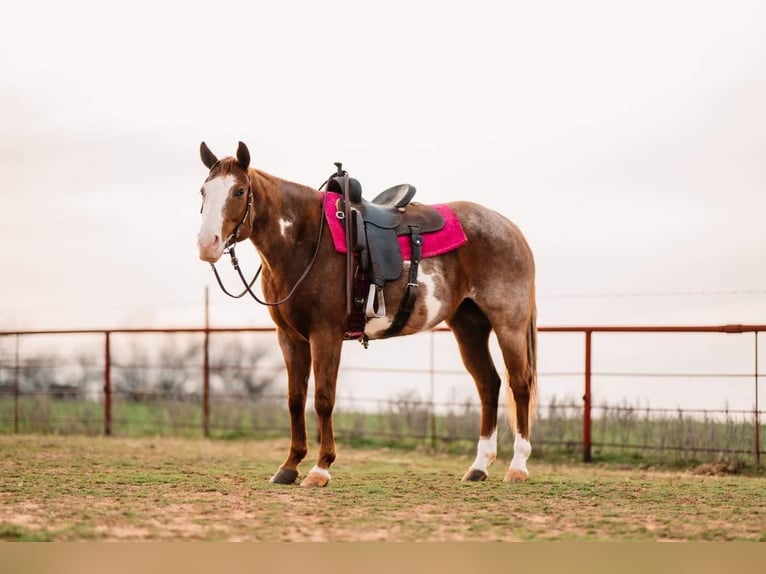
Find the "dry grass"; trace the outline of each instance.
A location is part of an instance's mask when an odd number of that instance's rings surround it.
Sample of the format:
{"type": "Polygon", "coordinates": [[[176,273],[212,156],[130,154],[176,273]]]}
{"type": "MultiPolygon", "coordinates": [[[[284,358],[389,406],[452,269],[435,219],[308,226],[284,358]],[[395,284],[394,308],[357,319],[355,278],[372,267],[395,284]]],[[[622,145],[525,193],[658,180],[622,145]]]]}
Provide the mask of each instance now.
{"type": "MultiPolygon", "coordinates": [[[[468,485],[458,481],[473,458],[382,449],[361,451],[341,446],[329,488],[314,490],[270,485],[267,480],[286,454],[287,440],[230,442],[161,438],[145,439],[0,435],[0,538],[8,540],[248,540],[331,541],[346,540],[427,541],[544,540],[766,540],[766,484],[762,478],[734,476],[698,476],[691,473],[630,471],[598,466],[542,464],[531,459],[532,478],[525,484],[503,484],[504,463],[496,462],[488,482],[468,485]]],[[[304,472],[314,463],[306,460],[304,472]]]]}

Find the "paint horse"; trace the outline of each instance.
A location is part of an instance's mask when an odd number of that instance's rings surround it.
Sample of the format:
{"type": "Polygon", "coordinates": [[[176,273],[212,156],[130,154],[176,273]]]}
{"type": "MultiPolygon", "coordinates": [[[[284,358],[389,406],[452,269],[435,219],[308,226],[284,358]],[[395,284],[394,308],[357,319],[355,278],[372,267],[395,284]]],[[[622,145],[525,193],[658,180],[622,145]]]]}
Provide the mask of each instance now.
{"type": "MultiPolygon", "coordinates": [[[[321,232],[328,193],[282,179],[251,167],[249,149],[240,141],[235,157],[217,158],[203,142],[200,148],[202,162],[210,171],[202,187],[202,223],[198,238],[199,259],[216,263],[228,247],[249,238],[262,258],[261,288],[267,301],[279,303],[269,306],[286,366],[291,433],[290,453],[269,481],[280,484],[297,483],[299,465],[308,452],[305,412],[309,376],[313,368],[315,387],[314,406],[318,417],[319,449],[317,462],[302,480],[301,486],[326,486],[331,479],[330,468],[336,457],[332,418],[336,392],[336,385],[347,317],[343,282],[347,256],[337,252],[330,234],[321,232]]],[[[496,458],[498,406],[501,381],[490,354],[489,337],[493,329],[501,350],[509,388],[506,393],[510,423],[515,432],[514,453],[504,481],[523,481],[528,477],[527,460],[531,452],[530,430],[536,402],[536,316],[533,255],[519,228],[497,212],[471,202],[459,201],[445,204],[459,221],[467,240],[461,247],[434,257],[422,259],[417,279],[418,293],[411,315],[398,334],[407,335],[429,330],[444,321],[455,335],[464,365],[476,383],[481,403],[480,435],[475,459],[462,480],[479,481],[487,479],[489,466],[496,458]]],[[[365,319],[364,338],[373,340],[385,337],[409,281],[406,273],[383,286],[389,312],[365,319]]]]}

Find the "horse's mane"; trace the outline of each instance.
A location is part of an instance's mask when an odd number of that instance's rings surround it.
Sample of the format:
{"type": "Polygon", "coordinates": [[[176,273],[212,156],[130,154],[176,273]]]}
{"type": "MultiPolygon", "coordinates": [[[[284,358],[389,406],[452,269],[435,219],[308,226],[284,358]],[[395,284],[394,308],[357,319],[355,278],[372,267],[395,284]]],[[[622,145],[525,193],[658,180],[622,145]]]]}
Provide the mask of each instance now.
{"type": "MultiPolygon", "coordinates": [[[[312,187],[302,184],[283,179],[256,168],[250,167],[248,171],[251,177],[255,174],[257,179],[264,181],[274,189],[283,189],[287,188],[297,190],[303,194],[315,191],[312,187]]],[[[235,157],[225,157],[218,162],[214,169],[220,176],[224,177],[236,169],[241,169],[235,157]]]]}
{"type": "MultiPolygon", "coordinates": [[[[247,170],[251,177],[255,174],[258,179],[264,180],[270,184],[279,187],[284,183],[292,184],[297,187],[307,187],[300,184],[296,184],[270,174],[257,168],[249,167],[247,170]]],[[[224,177],[237,169],[242,170],[236,158],[232,157],[224,157],[213,168],[217,175],[224,177]]]]}
{"type": "Polygon", "coordinates": [[[300,194],[304,195],[315,191],[312,187],[299,183],[281,178],[256,168],[250,168],[251,178],[253,173],[260,179],[267,182],[275,188],[284,191],[288,189],[297,191],[300,194]]]}
{"type": "Polygon", "coordinates": [[[216,167],[217,167],[220,172],[220,176],[225,176],[229,174],[237,164],[237,160],[232,157],[225,157],[219,161],[216,167]]]}

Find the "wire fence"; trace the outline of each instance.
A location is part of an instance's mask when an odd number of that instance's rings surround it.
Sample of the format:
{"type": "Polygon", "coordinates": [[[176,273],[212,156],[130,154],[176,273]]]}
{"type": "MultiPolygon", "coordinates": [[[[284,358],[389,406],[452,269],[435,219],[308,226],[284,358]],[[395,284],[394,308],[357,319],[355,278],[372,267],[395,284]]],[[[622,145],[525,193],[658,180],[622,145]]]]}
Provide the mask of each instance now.
{"type": "MultiPolygon", "coordinates": [[[[135,435],[176,435],[227,438],[289,435],[284,367],[275,348],[273,328],[104,329],[0,332],[0,433],[36,432],[135,435]]],[[[766,325],[725,325],[721,326],[599,327],[540,327],[539,411],[532,438],[538,453],[564,453],[587,461],[616,453],[695,461],[728,459],[761,467],[762,412],[759,407],[758,335],[766,325]],[[696,338],[689,351],[667,345],[667,335],[712,338],[702,346],[696,338]],[[642,338],[628,355],[619,345],[638,334],[642,338]],[[630,385],[645,390],[645,398],[627,396],[630,385]],[[668,363],[667,356],[683,359],[682,369],[668,363]],[[675,393],[674,406],[661,402],[675,393]],[[632,367],[637,356],[641,370],[632,367]]],[[[480,406],[471,379],[463,369],[446,328],[419,338],[420,352],[412,353],[412,337],[406,344],[409,354],[394,349],[362,353],[350,351],[350,364],[342,363],[335,418],[336,436],[347,441],[471,449],[478,437],[480,406]],[[393,351],[397,366],[391,366],[393,351]]],[[[511,434],[507,425],[500,424],[501,433],[511,434]]]]}

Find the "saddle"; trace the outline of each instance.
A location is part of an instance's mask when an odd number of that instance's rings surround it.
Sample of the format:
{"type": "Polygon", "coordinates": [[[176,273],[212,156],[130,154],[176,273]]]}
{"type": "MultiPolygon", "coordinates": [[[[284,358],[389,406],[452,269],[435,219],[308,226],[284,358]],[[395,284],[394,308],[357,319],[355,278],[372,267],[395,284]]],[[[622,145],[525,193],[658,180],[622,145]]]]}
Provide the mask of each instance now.
{"type": "Polygon", "coordinates": [[[346,235],[346,272],[347,314],[349,318],[348,338],[358,337],[363,329],[351,327],[363,312],[362,326],[366,320],[387,315],[382,287],[388,282],[399,279],[403,269],[403,260],[397,236],[409,236],[412,248],[412,253],[407,287],[393,322],[383,337],[397,335],[407,322],[414,308],[418,287],[417,277],[422,248],[422,234],[441,230],[445,224],[444,216],[432,207],[411,201],[417,189],[409,184],[401,184],[388,188],[370,200],[363,198],[361,183],[342,170],[342,164],[336,163],[338,170],[328,183],[327,191],[339,193],[342,197],[337,208],[337,216],[344,220],[346,235]]]}

